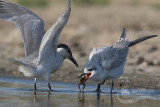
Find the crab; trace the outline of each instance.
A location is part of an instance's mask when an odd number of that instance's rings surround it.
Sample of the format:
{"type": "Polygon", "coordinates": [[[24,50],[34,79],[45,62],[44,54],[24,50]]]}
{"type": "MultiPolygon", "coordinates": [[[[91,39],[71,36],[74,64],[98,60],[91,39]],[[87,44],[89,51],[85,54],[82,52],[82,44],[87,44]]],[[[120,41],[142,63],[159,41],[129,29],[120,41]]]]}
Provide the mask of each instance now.
{"type": "Polygon", "coordinates": [[[79,90],[81,91],[80,85],[82,84],[83,86],[82,90],[83,89],[84,91],[84,89],[86,85],[85,86],[86,77],[85,76],[81,76],[80,78],[79,76],[80,80],[78,86],[79,90]]]}
{"type": "Polygon", "coordinates": [[[81,92],[80,84],[81,85],[82,83],[83,87],[82,89],[84,90],[86,86],[85,83],[87,79],[88,81],[90,74],[91,73],[86,74],[88,73],[81,73],[83,74],[79,74],[78,76],[80,79],[79,84],[78,82],[78,87],[81,92]]]}

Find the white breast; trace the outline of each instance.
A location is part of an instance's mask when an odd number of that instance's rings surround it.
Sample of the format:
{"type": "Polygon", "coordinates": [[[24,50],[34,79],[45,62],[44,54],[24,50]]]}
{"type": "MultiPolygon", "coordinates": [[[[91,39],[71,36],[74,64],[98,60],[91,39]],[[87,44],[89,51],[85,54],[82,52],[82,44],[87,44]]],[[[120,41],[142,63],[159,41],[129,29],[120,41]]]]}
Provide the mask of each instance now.
{"type": "Polygon", "coordinates": [[[63,58],[60,57],[62,56],[57,55],[56,59],[55,56],[53,59],[52,56],[46,59],[45,62],[43,62],[37,66],[37,71],[39,75],[45,74],[43,75],[48,75],[52,73],[56,72],[57,68],[58,70],[59,68],[62,64],[63,62],[63,58]]]}

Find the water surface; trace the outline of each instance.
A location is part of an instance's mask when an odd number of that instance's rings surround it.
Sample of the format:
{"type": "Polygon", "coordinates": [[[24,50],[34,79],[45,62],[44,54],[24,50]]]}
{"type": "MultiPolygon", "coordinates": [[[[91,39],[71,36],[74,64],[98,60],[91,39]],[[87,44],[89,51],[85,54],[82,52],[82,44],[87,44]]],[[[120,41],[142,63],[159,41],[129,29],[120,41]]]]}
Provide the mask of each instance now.
{"type": "Polygon", "coordinates": [[[77,87],[77,83],[70,83],[56,82],[52,81],[51,83],[52,89],[55,91],[49,92],[46,81],[38,81],[37,85],[37,89],[36,93],[33,89],[33,80],[27,79],[20,79],[10,78],[0,77],[0,107],[54,107],[105,107],[129,107],[127,106],[134,107],[159,107],[160,105],[160,91],[158,90],[145,90],[127,89],[127,87],[125,87],[121,89],[115,89],[114,92],[118,92],[112,95],[109,93],[110,87],[107,87],[103,86],[102,89],[102,93],[97,93],[92,91],[96,89],[96,85],[91,85],[87,84],[86,88],[82,94],[82,92],[80,93],[78,88],[77,87]]]}

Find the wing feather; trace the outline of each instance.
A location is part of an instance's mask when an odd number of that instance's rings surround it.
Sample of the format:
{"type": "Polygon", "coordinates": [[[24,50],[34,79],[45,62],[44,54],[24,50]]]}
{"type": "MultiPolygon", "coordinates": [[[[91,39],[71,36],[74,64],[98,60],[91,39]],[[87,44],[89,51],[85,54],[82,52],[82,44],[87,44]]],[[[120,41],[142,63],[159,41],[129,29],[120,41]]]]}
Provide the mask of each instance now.
{"type": "Polygon", "coordinates": [[[44,34],[44,23],[42,19],[34,13],[28,9],[22,6],[9,2],[8,2],[4,0],[0,0],[0,18],[6,20],[14,22],[16,25],[20,30],[24,45],[25,52],[25,56],[26,58],[31,55],[34,54],[34,57],[32,57],[33,59],[37,57],[41,41],[44,34]]]}
{"type": "Polygon", "coordinates": [[[90,62],[92,62],[100,64],[100,66],[101,66],[106,69],[109,70],[113,69],[121,65],[121,64],[125,59],[126,61],[127,53],[128,55],[129,45],[129,40],[128,40],[124,38],[124,39],[119,40],[119,41],[116,45],[112,46],[108,46],[104,48],[99,49],[97,50],[102,50],[104,51],[99,51],[99,52],[93,55],[92,56],[90,60],[90,62]]]}
{"type": "Polygon", "coordinates": [[[57,53],[57,42],[60,35],[60,33],[61,33],[69,18],[71,9],[71,0],[68,0],[67,8],[64,13],[60,16],[54,25],[47,31],[42,40],[42,42],[40,48],[39,55],[39,59],[38,63],[39,62],[43,61],[46,57],[54,54],[55,56],[57,53]]]}

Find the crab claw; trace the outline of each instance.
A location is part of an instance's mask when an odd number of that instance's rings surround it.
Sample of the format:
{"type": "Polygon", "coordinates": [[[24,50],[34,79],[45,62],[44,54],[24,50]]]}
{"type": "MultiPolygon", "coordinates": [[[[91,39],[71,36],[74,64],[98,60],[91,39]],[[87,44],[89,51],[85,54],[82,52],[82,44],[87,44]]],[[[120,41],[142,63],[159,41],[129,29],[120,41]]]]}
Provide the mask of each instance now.
{"type": "Polygon", "coordinates": [[[80,84],[79,82],[78,87],[81,93],[81,87],[80,89],[81,82],[80,84]]]}
{"type": "Polygon", "coordinates": [[[86,73],[81,73],[83,74],[78,74],[78,78],[80,78],[80,80],[82,76],[86,75],[86,73]]]}
{"type": "Polygon", "coordinates": [[[83,84],[83,91],[84,89],[86,86],[87,85],[83,84]]]}
{"type": "Polygon", "coordinates": [[[83,91],[86,85],[85,86],[86,79],[87,81],[86,74],[84,73],[77,76],[81,79],[80,80],[78,86],[79,90],[81,91],[80,85],[82,84],[83,86],[82,90],[83,88],[83,91]]]}

